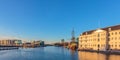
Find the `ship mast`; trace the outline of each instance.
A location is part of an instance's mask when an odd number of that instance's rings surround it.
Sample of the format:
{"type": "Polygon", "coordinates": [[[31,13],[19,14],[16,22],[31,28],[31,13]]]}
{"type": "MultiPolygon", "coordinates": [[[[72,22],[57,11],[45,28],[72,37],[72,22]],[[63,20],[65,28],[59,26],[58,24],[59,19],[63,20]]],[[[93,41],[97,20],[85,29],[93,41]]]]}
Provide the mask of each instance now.
{"type": "Polygon", "coordinates": [[[71,41],[72,40],[71,42],[75,42],[75,32],[73,27],[72,34],[71,32],[72,35],[71,41]]]}

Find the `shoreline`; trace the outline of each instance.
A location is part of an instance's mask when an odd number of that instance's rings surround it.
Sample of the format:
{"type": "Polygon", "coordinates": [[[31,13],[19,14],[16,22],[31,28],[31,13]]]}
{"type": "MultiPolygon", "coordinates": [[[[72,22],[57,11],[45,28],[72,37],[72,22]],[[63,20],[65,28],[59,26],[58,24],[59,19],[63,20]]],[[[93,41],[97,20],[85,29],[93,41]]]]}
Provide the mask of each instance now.
{"type": "Polygon", "coordinates": [[[0,51],[5,50],[10,50],[19,49],[19,47],[0,47],[0,51]]]}
{"type": "Polygon", "coordinates": [[[92,52],[100,53],[110,55],[108,54],[120,55],[120,51],[115,50],[113,51],[114,50],[109,51],[111,50],[106,51],[102,51],[94,50],[77,50],[79,51],[92,52]]]}

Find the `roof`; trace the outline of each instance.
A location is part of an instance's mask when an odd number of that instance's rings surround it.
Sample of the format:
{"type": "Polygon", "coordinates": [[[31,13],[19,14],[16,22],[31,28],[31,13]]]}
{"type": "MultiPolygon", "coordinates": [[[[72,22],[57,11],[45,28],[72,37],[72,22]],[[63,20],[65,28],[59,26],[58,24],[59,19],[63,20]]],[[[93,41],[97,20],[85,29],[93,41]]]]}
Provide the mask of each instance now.
{"type": "MultiPolygon", "coordinates": [[[[112,31],[113,30],[119,30],[120,29],[120,25],[114,25],[116,26],[111,26],[103,28],[100,29],[107,31],[109,30],[110,27],[112,31]]],[[[90,34],[96,30],[91,30],[89,31],[84,32],[81,34],[85,35],[86,33],[89,34],[90,34]]]]}

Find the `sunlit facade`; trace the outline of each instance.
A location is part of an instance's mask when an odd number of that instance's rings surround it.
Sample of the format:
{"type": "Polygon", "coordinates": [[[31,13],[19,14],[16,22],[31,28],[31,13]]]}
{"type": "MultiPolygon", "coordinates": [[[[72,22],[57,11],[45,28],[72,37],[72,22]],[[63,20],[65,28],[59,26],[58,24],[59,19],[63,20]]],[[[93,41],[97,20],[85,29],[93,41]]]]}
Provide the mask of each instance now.
{"type": "Polygon", "coordinates": [[[108,50],[120,50],[120,25],[116,25],[118,26],[113,26],[99,29],[95,30],[87,31],[82,33],[79,37],[79,49],[82,50],[99,50],[103,51],[108,50]]]}
{"type": "Polygon", "coordinates": [[[3,46],[12,46],[14,42],[15,41],[9,40],[0,40],[0,45],[3,46]]]}
{"type": "Polygon", "coordinates": [[[0,46],[18,46],[22,45],[22,41],[20,40],[13,40],[8,39],[4,40],[0,40],[0,46]]]}
{"type": "Polygon", "coordinates": [[[25,48],[30,48],[41,47],[39,46],[44,47],[44,41],[38,40],[39,41],[34,41],[22,43],[24,44],[22,46],[25,48]]]}

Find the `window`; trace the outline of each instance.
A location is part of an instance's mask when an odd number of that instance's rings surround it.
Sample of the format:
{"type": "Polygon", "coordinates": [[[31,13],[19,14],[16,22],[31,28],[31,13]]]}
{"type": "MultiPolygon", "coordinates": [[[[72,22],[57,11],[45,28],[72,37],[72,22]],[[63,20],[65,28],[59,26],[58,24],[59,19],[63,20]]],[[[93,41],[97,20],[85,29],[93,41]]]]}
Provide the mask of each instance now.
{"type": "Polygon", "coordinates": [[[114,46],[112,45],[111,45],[112,47],[114,46]]]}
{"type": "Polygon", "coordinates": [[[111,35],[114,35],[112,32],[111,35]]]}
{"type": "Polygon", "coordinates": [[[113,40],[113,37],[110,39],[113,40]]]}
{"type": "Polygon", "coordinates": [[[100,39],[98,37],[98,41],[100,41],[100,39]]]}
{"type": "Polygon", "coordinates": [[[100,34],[98,34],[98,37],[100,37],[100,34]]]}
{"type": "Polygon", "coordinates": [[[117,35],[117,32],[115,32],[115,35],[117,35]]]}

